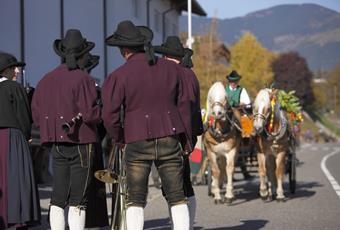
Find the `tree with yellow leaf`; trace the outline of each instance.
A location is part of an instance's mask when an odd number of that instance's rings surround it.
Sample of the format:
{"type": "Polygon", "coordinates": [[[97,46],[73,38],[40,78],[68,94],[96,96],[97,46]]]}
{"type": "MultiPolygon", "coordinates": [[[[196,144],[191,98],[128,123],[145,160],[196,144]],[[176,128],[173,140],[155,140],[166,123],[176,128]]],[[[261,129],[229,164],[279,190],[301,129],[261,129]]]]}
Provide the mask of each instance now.
{"type": "Polygon", "coordinates": [[[273,73],[271,67],[271,62],[275,59],[275,55],[271,52],[262,46],[261,44],[252,33],[246,32],[230,49],[231,53],[231,57],[230,64],[228,68],[228,73],[235,69],[242,77],[240,84],[245,88],[246,88],[251,97],[254,98],[259,90],[271,84],[273,80],[273,73]]]}

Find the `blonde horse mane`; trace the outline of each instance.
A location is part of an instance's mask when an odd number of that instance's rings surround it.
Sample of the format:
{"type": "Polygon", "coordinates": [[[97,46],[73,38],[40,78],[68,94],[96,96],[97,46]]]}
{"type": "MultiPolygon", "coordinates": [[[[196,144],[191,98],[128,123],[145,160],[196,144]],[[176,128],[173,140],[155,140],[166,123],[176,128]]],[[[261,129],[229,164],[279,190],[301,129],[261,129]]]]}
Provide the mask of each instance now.
{"type": "MultiPolygon", "coordinates": [[[[269,111],[270,111],[271,101],[272,95],[276,93],[276,91],[272,91],[271,89],[267,88],[260,90],[255,99],[254,104],[254,109],[255,113],[263,113],[264,110],[269,111]]],[[[275,117],[278,118],[281,116],[280,103],[277,101],[274,108],[275,117]]]]}
{"type": "Polygon", "coordinates": [[[221,103],[225,101],[227,97],[226,93],[225,88],[222,82],[218,81],[211,86],[208,92],[207,99],[207,110],[208,118],[211,113],[211,104],[215,102],[221,102],[221,103]]]}
{"type": "Polygon", "coordinates": [[[271,90],[267,88],[263,89],[261,89],[257,95],[254,102],[254,111],[261,113],[265,107],[266,108],[268,109],[270,106],[270,94],[271,90]]]}

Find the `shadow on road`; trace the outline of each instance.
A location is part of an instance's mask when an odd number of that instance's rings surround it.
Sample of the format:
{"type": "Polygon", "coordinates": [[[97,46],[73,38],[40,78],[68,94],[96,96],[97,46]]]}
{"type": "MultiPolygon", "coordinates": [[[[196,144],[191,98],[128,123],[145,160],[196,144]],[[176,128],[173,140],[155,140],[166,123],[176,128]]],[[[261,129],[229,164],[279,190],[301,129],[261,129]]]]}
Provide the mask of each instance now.
{"type": "MultiPolygon", "coordinates": [[[[250,230],[248,229],[256,230],[261,229],[269,222],[266,220],[243,220],[240,222],[242,222],[239,226],[227,227],[220,227],[208,228],[201,227],[199,226],[193,228],[196,230],[204,230],[202,229],[209,230],[250,230]]],[[[158,229],[166,230],[170,230],[171,228],[170,221],[169,223],[169,218],[163,218],[161,219],[157,219],[145,221],[144,228],[144,229],[149,230],[160,230],[158,229]]]]}
{"type": "Polygon", "coordinates": [[[316,193],[313,189],[317,187],[323,187],[323,185],[318,182],[298,182],[296,187],[298,188],[294,194],[289,193],[289,188],[288,190],[289,184],[285,184],[284,186],[285,186],[287,192],[286,195],[288,199],[305,198],[311,197],[315,195],[316,193]]]}
{"type": "MultiPolygon", "coordinates": [[[[241,224],[239,226],[227,227],[208,228],[205,228],[207,230],[250,230],[248,229],[257,230],[261,229],[269,222],[266,220],[243,220],[241,224]]],[[[204,229],[204,228],[196,228],[195,226],[195,230],[204,229]]]]}
{"type": "Polygon", "coordinates": [[[159,229],[166,230],[171,230],[171,226],[169,218],[164,218],[160,219],[146,220],[144,224],[144,229],[149,230],[161,230],[159,229]]]}

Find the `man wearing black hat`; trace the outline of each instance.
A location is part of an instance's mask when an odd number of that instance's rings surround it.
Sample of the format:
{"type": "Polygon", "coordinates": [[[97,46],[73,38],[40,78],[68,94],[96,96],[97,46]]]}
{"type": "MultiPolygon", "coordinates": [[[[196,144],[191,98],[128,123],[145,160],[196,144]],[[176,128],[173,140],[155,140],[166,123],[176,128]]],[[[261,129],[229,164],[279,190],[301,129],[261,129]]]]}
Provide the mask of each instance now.
{"type": "Polygon", "coordinates": [[[241,119],[241,114],[239,108],[240,107],[244,107],[246,111],[252,110],[251,109],[251,101],[247,92],[245,88],[241,87],[239,84],[239,82],[242,77],[234,70],[231,73],[225,77],[228,81],[228,84],[226,88],[227,98],[228,96],[228,102],[232,108],[235,116],[240,123],[241,119]]]}
{"type": "Polygon", "coordinates": [[[32,121],[30,107],[25,90],[22,86],[13,80],[19,72],[18,67],[23,67],[26,63],[20,62],[11,54],[1,52],[0,57],[0,147],[0,220],[0,229],[4,229],[8,227],[13,227],[17,229],[26,229],[27,226],[31,226],[40,222],[40,209],[38,193],[35,182],[31,157],[28,144],[28,141],[31,137],[31,125],[32,121]]]}
{"type": "Polygon", "coordinates": [[[72,29],[67,31],[65,38],[61,40],[57,39],[54,43],[54,48],[56,52],[62,59],[63,63],[52,71],[46,74],[38,84],[35,91],[32,102],[32,111],[34,123],[39,127],[41,143],[50,146],[53,158],[53,189],[50,207],[50,221],[51,229],[65,229],[64,212],[64,208],[69,204],[68,222],[70,229],[84,229],[89,184],[93,174],[92,170],[93,164],[94,145],[98,140],[96,126],[100,121],[100,106],[96,103],[97,97],[95,83],[91,76],[84,71],[86,66],[89,62],[89,51],[94,47],[94,43],[86,41],[79,30],[72,29]],[[63,124],[72,120],[77,115],[79,115],[68,132],[62,128],[63,124]]]}
{"type": "Polygon", "coordinates": [[[130,20],[119,23],[117,29],[113,35],[106,39],[106,43],[110,46],[118,46],[126,62],[112,73],[105,81],[103,87],[103,118],[106,129],[116,144],[122,146],[126,144],[125,153],[127,193],[127,209],[126,213],[127,229],[143,229],[144,220],[143,212],[146,202],[148,187],[148,179],[152,163],[154,162],[160,175],[164,192],[171,209],[175,229],[189,229],[189,216],[186,198],[183,191],[183,165],[182,154],[191,152],[191,131],[190,102],[183,88],[181,72],[176,64],[163,59],[155,59],[150,44],[153,34],[149,28],[135,26],[130,20]],[[120,114],[121,106],[124,106],[124,128],[120,123],[120,114]],[[183,151],[181,146],[182,141],[183,151]]]}
{"type": "MultiPolygon", "coordinates": [[[[192,148],[194,148],[198,136],[203,133],[203,127],[201,115],[200,102],[200,89],[198,80],[195,74],[190,68],[193,67],[191,59],[193,53],[192,49],[184,48],[178,36],[168,36],[165,43],[160,46],[155,46],[154,48],[156,53],[163,54],[165,59],[172,61],[182,66],[183,76],[184,80],[186,84],[186,89],[190,97],[191,102],[192,134],[193,144],[192,148]]],[[[190,229],[193,229],[194,222],[196,210],[196,200],[194,192],[191,181],[191,175],[189,157],[184,155],[184,188],[185,194],[188,199],[188,203],[190,218],[190,229]]]]}

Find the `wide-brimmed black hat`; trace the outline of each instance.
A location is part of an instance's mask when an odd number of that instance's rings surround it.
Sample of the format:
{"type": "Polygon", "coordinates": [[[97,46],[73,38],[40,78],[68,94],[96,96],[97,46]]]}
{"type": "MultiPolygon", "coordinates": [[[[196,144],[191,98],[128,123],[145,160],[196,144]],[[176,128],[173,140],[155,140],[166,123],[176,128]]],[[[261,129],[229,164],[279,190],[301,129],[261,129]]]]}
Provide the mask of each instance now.
{"type": "Polygon", "coordinates": [[[69,29],[66,33],[65,38],[63,39],[56,39],[53,46],[55,51],[58,55],[64,59],[69,69],[75,69],[77,68],[77,64],[76,62],[77,58],[88,52],[94,48],[95,44],[92,42],[87,41],[82,35],[80,31],[76,29],[69,29]]]}
{"type": "Polygon", "coordinates": [[[164,54],[165,55],[169,55],[177,57],[184,57],[185,53],[185,49],[182,44],[178,36],[170,36],[168,38],[167,36],[165,43],[159,46],[154,46],[154,49],[156,53],[164,54]]]}
{"type": "Polygon", "coordinates": [[[96,55],[89,54],[88,58],[88,62],[85,64],[84,68],[88,73],[99,64],[99,62],[100,56],[96,55]]]}
{"type": "Polygon", "coordinates": [[[57,54],[61,57],[64,58],[69,54],[73,54],[77,57],[78,57],[94,48],[95,44],[92,42],[87,41],[82,35],[80,31],[76,29],[69,29],[66,33],[65,38],[63,39],[56,39],[54,42],[54,49],[57,54]]]}
{"type": "Polygon", "coordinates": [[[0,52],[0,73],[6,69],[10,67],[17,66],[21,67],[25,66],[25,63],[23,62],[18,62],[16,58],[12,55],[4,52],[0,52]]]}
{"type": "Polygon", "coordinates": [[[145,26],[135,26],[131,21],[127,20],[119,23],[116,30],[112,35],[107,38],[106,39],[106,44],[110,46],[120,46],[129,47],[142,46],[152,41],[153,37],[153,33],[152,30],[145,26]]]}
{"type": "Polygon", "coordinates": [[[229,75],[228,74],[226,78],[230,81],[238,81],[242,78],[234,69],[229,75]]]}

